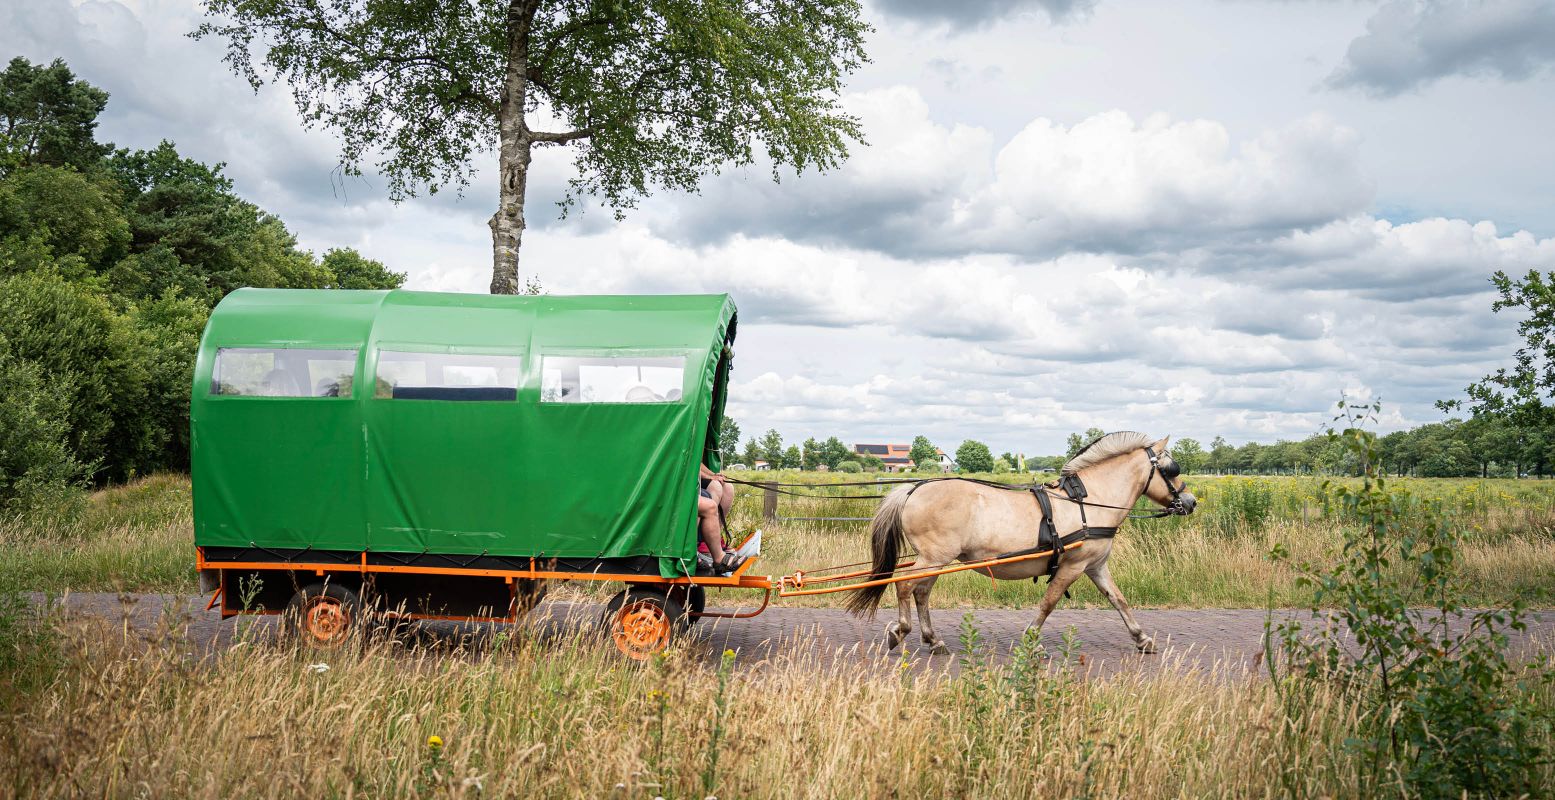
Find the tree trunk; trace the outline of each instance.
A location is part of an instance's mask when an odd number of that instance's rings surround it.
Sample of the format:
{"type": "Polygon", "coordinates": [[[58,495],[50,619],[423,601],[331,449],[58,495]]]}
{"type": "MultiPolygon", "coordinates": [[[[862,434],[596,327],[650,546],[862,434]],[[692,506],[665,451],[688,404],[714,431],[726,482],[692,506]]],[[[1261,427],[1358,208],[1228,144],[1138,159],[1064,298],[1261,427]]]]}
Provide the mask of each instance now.
{"type": "Polygon", "coordinates": [[[498,113],[499,135],[499,208],[489,221],[493,243],[493,269],[490,294],[518,294],[520,290],[518,276],[519,251],[525,226],[524,207],[527,173],[531,158],[532,140],[524,118],[527,96],[528,50],[530,27],[536,9],[533,0],[513,0],[509,6],[507,22],[508,34],[507,72],[498,113]]]}

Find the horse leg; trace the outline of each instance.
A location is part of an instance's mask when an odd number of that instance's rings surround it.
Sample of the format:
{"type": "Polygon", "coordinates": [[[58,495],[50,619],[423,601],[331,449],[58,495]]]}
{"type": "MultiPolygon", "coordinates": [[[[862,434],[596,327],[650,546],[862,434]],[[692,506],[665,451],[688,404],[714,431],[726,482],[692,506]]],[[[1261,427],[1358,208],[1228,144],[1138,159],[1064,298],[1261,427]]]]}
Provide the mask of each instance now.
{"type": "Polygon", "coordinates": [[[1077,559],[1071,558],[1061,562],[1057,571],[1049,581],[1049,585],[1040,602],[1036,619],[1028,629],[1039,632],[1050,614],[1068,589],[1084,572],[1084,567],[1077,559]]]}
{"type": "Polygon", "coordinates": [[[903,640],[911,630],[911,601],[913,581],[903,581],[895,584],[898,601],[899,611],[898,621],[887,624],[886,631],[888,639],[888,650],[893,650],[900,645],[903,640]]]}
{"type": "Polygon", "coordinates": [[[931,655],[950,655],[950,649],[933,631],[928,600],[932,587],[937,580],[937,576],[930,576],[915,582],[912,591],[913,597],[916,604],[921,630],[921,637],[923,642],[930,647],[931,655]]]}
{"type": "Polygon", "coordinates": [[[1135,619],[1130,607],[1113,580],[1105,560],[1091,566],[1087,572],[1092,581],[1105,596],[1121,616],[1126,627],[1133,638],[1137,648],[1141,653],[1152,654],[1157,652],[1153,639],[1146,635],[1135,619]]]}

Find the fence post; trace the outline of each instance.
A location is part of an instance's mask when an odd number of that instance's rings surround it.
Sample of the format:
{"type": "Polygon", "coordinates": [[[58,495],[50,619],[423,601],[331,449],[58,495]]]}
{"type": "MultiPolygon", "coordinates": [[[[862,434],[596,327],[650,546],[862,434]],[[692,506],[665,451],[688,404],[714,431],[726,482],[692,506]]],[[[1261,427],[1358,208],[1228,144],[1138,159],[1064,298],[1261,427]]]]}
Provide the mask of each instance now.
{"type": "Polygon", "coordinates": [[[764,489],[763,506],[763,518],[765,522],[772,523],[776,521],[777,515],[778,494],[776,490],[776,484],[773,482],[762,482],[761,485],[764,489]]]}

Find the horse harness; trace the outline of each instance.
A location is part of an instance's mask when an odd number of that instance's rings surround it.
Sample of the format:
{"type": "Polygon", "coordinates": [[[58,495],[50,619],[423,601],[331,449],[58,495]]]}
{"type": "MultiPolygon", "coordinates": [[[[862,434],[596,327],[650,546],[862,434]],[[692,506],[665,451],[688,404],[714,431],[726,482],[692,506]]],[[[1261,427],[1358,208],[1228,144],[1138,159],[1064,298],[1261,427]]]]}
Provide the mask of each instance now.
{"type": "MultiPolygon", "coordinates": [[[[1087,501],[1088,493],[1081,478],[1076,474],[1062,476],[1055,481],[1028,487],[1038,503],[1042,514],[1037,543],[1034,547],[1002,554],[997,558],[1005,558],[1032,554],[1050,550],[1054,553],[1049,559],[1043,575],[1033,577],[1033,582],[1039,582],[1044,576],[1051,582],[1068,547],[1083,540],[1112,538],[1117,534],[1118,527],[1090,526],[1086,518],[1086,506],[1091,505],[1106,508],[1116,507],[1087,501]],[[1053,489],[1061,491],[1064,499],[1077,505],[1081,516],[1081,528],[1059,537],[1055,524],[1051,498],[1053,489]]],[[[1163,466],[1159,456],[1148,446],[1144,448],[1152,467],[1141,495],[1147,491],[1158,471],[1171,494],[1171,505],[1165,510],[1151,514],[1147,518],[1155,518],[1184,513],[1181,498],[1181,490],[1174,486],[1171,479],[1179,473],[1174,462],[1163,466]]]]}

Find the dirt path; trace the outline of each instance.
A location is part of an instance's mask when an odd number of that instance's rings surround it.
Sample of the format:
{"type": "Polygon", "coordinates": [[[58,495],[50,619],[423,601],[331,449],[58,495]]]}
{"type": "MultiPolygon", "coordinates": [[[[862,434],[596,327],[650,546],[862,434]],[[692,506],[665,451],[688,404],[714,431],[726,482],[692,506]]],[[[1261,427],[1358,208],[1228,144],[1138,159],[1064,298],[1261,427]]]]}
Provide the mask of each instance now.
{"type": "MultiPolygon", "coordinates": [[[[1154,636],[1161,653],[1140,656],[1116,614],[1109,609],[1059,609],[1052,614],[1041,639],[1049,652],[1059,652],[1065,631],[1072,629],[1078,641],[1078,669],[1096,676],[1126,671],[1193,670],[1230,675],[1255,674],[1260,668],[1266,611],[1259,609],[1142,610],[1135,611],[1146,632],[1154,636]]],[[[698,624],[688,645],[712,662],[725,648],[739,652],[741,664],[758,666],[769,659],[807,659],[819,664],[855,661],[861,668],[898,664],[901,652],[884,655],[882,630],[888,615],[884,612],[875,620],[862,620],[835,609],[772,608],[756,618],[741,620],[704,620],[698,624]]],[[[59,599],[66,618],[103,620],[131,635],[151,640],[169,636],[196,651],[231,645],[237,621],[220,619],[218,612],[204,610],[205,598],[141,594],[77,593],[59,599]]],[[[443,644],[477,641],[495,630],[516,629],[544,636],[560,636],[590,628],[600,617],[602,606],[547,601],[521,626],[473,626],[439,622],[427,625],[417,634],[443,644]]],[[[971,609],[975,624],[994,658],[1007,657],[1033,616],[1029,610],[971,609]]],[[[914,632],[905,645],[908,658],[924,670],[955,669],[961,647],[956,634],[965,609],[941,609],[935,615],[937,630],[955,652],[949,656],[931,657],[914,632]]],[[[1530,612],[1528,632],[1513,635],[1510,646],[1523,654],[1555,643],[1555,611],[1530,612]]],[[[275,629],[274,617],[244,619],[266,635],[275,629]]]]}

